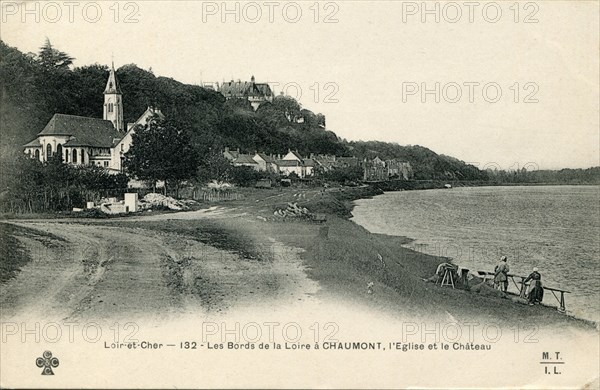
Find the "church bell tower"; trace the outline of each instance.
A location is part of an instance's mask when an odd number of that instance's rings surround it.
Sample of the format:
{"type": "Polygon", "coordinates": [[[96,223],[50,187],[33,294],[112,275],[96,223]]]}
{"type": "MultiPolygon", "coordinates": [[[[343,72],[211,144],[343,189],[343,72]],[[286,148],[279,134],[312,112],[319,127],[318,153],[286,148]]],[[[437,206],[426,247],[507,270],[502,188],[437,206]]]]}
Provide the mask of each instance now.
{"type": "Polygon", "coordinates": [[[122,94],[119,84],[117,80],[113,61],[112,65],[104,93],[104,101],[103,120],[110,120],[118,131],[124,131],[123,115],[122,94]]]}

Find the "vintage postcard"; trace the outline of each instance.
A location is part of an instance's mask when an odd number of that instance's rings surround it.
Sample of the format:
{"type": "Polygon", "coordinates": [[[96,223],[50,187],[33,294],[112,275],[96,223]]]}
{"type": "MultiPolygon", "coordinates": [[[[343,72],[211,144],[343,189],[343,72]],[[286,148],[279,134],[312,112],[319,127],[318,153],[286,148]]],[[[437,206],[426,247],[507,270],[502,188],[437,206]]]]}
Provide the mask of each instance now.
{"type": "Polygon", "coordinates": [[[599,389],[600,247],[599,1],[335,1],[0,0],[0,388],[254,388],[599,389]]]}

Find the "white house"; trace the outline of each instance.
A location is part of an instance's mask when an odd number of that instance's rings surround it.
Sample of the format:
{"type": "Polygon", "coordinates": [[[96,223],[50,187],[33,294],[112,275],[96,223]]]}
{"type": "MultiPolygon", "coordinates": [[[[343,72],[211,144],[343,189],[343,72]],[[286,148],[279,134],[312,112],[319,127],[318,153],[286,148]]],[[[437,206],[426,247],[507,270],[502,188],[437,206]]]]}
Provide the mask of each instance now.
{"type": "Polygon", "coordinates": [[[279,172],[287,176],[294,172],[298,177],[303,178],[314,175],[314,170],[315,164],[313,160],[309,159],[305,160],[296,152],[291,150],[281,159],[276,162],[279,167],[279,172]]]}
{"type": "Polygon", "coordinates": [[[253,159],[258,165],[258,170],[261,171],[271,172],[275,173],[279,172],[279,168],[276,161],[274,157],[267,155],[263,153],[256,153],[253,159]]]}

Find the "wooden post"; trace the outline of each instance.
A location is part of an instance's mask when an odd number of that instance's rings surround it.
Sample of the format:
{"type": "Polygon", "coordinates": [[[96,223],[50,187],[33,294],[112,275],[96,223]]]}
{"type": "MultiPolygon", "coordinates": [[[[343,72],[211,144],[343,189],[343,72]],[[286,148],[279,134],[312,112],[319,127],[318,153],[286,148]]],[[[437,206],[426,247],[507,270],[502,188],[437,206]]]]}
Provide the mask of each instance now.
{"type": "Polygon", "coordinates": [[[520,284],[521,282],[520,292],[519,296],[522,298],[525,298],[526,292],[526,286],[522,277],[520,284]]]}
{"type": "Polygon", "coordinates": [[[558,311],[562,313],[566,312],[566,307],[564,295],[564,291],[561,291],[560,306],[558,310],[558,311]]]}

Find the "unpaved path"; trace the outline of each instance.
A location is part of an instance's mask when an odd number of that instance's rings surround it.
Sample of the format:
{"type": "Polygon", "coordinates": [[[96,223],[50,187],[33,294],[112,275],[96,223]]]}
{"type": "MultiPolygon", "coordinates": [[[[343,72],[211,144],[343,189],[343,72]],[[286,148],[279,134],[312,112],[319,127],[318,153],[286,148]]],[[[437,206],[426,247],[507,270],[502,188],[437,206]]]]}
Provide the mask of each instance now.
{"type": "MultiPolygon", "coordinates": [[[[201,315],[225,313],[250,307],[289,308],[289,304],[303,304],[313,299],[319,285],[306,276],[297,250],[272,240],[272,255],[256,260],[243,259],[238,254],[218,249],[181,235],[147,230],[142,228],[129,228],[68,222],[56,221],[15,222],[19,225],[51,233],[67,241],[48,246],[29,237],[20,237],[21,242],[31,251],[32,259],[15,278],[0,286],[0,305],[2,319],[21,318],[68,320],[102,320],[142,318],[168,319],[187,314],[201,315]]],[[[200,216],[181,213],[187,218],[200,216]]]]}

